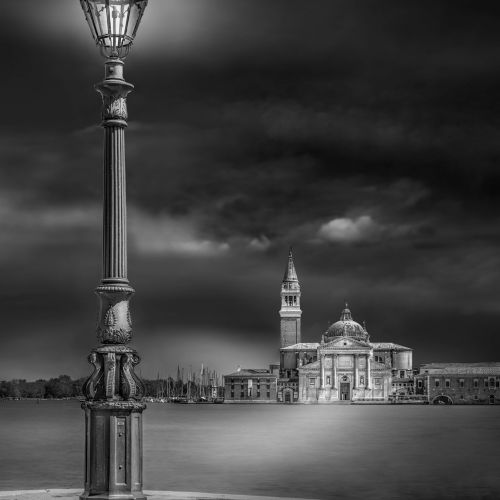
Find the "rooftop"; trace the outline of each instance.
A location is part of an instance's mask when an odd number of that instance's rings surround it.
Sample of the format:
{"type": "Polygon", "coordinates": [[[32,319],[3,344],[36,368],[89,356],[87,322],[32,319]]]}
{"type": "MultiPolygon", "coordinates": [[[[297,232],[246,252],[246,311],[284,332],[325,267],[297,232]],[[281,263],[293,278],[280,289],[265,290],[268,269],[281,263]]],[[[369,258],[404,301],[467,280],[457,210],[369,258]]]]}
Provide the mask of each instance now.
{"type": "Polygon", "coordinates": [[[413,349],[397,344],[390,342],[370,342],[371,346],[375,349],[380,350],[405,350],[412,351],[413,349]]]}
{"type": "Polygon", "coordinates": [[[452,363],[433,363],[425,364],[420,367],[420,374],[430,373],[433,374],[443,373],[452,374],[489,374],[491,373],[500,374],[500,362],[478,362],[472,363],[454,362],[452,363]]]}
{"type": "Polygon", "coordinates": [[[424,364],[420,367],[425,368],[433,368],[456,367],[500,367],[500,362],[474,362],[470,363],[464,362],[446,362],[442,363],[436,362],[424,364]]]}
{"type": "Polygon", "coordinates": [[[315,350],[319,347],[319,343],[299,343],[280,349],[283,350],[315,350]]]}
{"type": "Polygon", "coordinates": [[[246,376],[251,377],[260,376],[273,377],[277,377],[277,373],[271,373],[268,369],[242,368],[241,369],[227,375],[223,375],[226,377],[244,377],[246,376]]]}

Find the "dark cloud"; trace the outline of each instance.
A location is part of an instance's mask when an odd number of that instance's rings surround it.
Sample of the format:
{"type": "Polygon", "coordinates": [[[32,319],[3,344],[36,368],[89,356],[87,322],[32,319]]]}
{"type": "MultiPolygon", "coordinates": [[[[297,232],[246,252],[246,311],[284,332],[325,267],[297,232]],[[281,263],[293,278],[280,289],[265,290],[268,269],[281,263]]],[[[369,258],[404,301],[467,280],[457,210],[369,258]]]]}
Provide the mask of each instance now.
{"type": "MultiPolygon", "coordinates": [[[[279,338],[277,313],[280,282],[288,246],[293,243],[303,291],[305,341],[317,341],[328,322],[337,319],[344,297],[350,300],[356,320],[366,320],[374,340],[392,340],[415,348],[415,361],[477,361],[495,358],[494,325],[498,322],[499,242],[499,98],[500,70],[494,65],[498,46],[498,4],[461,2],[385,2],[383,7],[373,2],[206,0],[150,1],[137,41],[126,63],[126,75],[137,87],[129,99],[130,124],[127,134],[130,252],[130,276],[138,291],[134,304],[137,346],[144,356],[143,374],[174,371],[178,360],[185,364],[205,362],[226,372],[238,364],[265,364],[276,359],[279,338]]],[[[77,376],[86,370],[84,356],[94,341],[95,298],[91,294],[99,279],[102,134],[98,127],[99,99],[91,85],[102,77],[102,65],[77,2],[54,0],[43,4],[25,1],[5,6],[1,34],[4,55],[3,96],[0,149],[0,269],[2,273],[3,369],[0,376],[50,376],[65,371],[77,376]]]]}

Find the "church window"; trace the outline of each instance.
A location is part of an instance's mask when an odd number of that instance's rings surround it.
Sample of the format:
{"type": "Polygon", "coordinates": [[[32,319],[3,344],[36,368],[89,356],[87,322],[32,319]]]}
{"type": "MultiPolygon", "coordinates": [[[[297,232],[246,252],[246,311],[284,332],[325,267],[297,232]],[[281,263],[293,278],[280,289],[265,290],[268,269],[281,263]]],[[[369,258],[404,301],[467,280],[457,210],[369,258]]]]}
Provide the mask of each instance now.
{"type": "Polygon", "coordinates": [[[463,388],[465,384],[464,383],[464,379],[460,379],[459,383],[461,388],[463,388]]]}
{"type": "Polygon", "coordinates": [[[445,387],[448,388],[450,387],[450,381],[451,380],[447,379],[445,381],[445,387]]]}
{"type": "Polygon", "coordinates": [[[316,386],[315,385],[315,378],[310,378],[309,381],[309,385],[312,387],[316,386]]]}
{"type": "Polygon", "coordinates": [[[435,379],[435,387],[439,387],[440,385],[440,381],[439,379],[435,379]]]}
{"type": "Polygon", "coordinates": [[[474,379],[474,388],[478,388],[479,384],[479,383],[478,379],[474,379]]]}

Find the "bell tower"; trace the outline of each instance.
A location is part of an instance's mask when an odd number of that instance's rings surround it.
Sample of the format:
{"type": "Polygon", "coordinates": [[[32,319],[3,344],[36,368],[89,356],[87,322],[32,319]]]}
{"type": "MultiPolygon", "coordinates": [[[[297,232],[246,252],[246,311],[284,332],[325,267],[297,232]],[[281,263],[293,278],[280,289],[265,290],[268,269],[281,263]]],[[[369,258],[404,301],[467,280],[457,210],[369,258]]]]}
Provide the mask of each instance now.
{"type": "Polygon", "coordinates": [[[301,316],[302,312],[300,308],[300,299],[301,295],[300,286],[294,264],[293,259],[292,249],[290,248],[288,259],[281,288],[281,307],[279,312],[280,316],[281,349],[301,342],[301,316]]]}

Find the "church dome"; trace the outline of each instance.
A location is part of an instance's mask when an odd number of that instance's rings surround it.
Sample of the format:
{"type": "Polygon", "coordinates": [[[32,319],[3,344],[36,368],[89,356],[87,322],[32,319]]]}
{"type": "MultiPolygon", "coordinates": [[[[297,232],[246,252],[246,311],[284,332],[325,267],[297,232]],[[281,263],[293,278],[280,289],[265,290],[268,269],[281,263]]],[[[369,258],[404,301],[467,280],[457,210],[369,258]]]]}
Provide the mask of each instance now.
{"type": "Polygon", "coordinates": [[[360,324],[353,320],[352,316],[347,304],[346,302],[345,307],[340,316],[340,320],[332,324],[325,333],[325,341],[333,340],[334,337],[338,337],[345,336],[358,338],[362,340],[368,340],[368,333],[360,324]]]}

